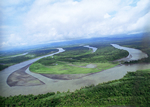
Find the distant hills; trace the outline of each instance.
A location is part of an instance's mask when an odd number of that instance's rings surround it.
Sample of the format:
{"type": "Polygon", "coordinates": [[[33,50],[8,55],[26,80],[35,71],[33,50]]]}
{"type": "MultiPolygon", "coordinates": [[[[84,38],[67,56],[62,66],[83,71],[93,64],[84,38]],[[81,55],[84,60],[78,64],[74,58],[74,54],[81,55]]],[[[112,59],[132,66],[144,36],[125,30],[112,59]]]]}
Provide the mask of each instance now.
{"type": "Polygon", "coordinates": [[[131,39],[135,39],[135,38],[140,40],[144,37],[142,36],[150,35],[150,33],[141,33],[139,34],[132,34],[128,35],[124,34],[117,35],[113,35],[106,37],[99,37],[89,38],[81,39],[71,40],[59,42],[48,43],[35,45],[30,46],[18,47],[12,48],[10,49],[0,50],[0,53],[12,51],[21,51],[21,53],[23,52],[27,52],[27,50],[35,49],[44,48],[53,48],[62,47],[70,45],[79,45],[83,44],[81,45],[91,44],[99,42],[117,43],[119,43],[119,42],[131,39]]]}

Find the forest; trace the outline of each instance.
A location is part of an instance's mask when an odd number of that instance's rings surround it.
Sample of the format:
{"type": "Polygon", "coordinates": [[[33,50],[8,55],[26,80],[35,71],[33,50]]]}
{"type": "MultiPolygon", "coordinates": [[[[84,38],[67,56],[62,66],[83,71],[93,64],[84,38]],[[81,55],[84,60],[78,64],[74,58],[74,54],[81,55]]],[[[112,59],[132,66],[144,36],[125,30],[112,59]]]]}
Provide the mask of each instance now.
{"type": "Polygon", "coordinates": [[[79,107],[84,106],[88,107],[95,106],[93,107],[100,106],[106,107],[115,105],[118,106],[124,105],[129,106],[137,106],[148,107],[150,104],[150,89],[149,91],[150,85],[150,69],[146,69],[148,70],[139,70],[135,72],[128,72],[122,79],[110,81],[108,82],[99,84],[95,86],[93,85],[83,87],[79,90],[74,91],[76,92],[71,92],[69,91],[60,93],[59,90],[57,93],[51,92],[50,92],[46,94],[32,95],[33,94],[27,95],[22,95],[6,97],[0,97],[0,106],[3,107],[15,107],[13,106],[22,107],[71,107],[79,107]]]}

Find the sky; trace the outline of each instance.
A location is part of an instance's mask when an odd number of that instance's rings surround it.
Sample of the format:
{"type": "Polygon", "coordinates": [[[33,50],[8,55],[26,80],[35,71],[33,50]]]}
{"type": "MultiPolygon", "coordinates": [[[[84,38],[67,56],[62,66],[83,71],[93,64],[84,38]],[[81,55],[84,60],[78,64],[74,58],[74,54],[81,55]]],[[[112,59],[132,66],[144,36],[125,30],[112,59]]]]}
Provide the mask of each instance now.
{"type": "Polygon", "coordinates": [[[138,33],[150,32],[150,0],[1,0],[0,5],[0,48],[3,49],[8,47],[27,46],[46,43],[56,42],[68,40],[72,40],[86,38],[98,37],[102,37],[114,35],[129,34],[127,35],[138,33]]]}

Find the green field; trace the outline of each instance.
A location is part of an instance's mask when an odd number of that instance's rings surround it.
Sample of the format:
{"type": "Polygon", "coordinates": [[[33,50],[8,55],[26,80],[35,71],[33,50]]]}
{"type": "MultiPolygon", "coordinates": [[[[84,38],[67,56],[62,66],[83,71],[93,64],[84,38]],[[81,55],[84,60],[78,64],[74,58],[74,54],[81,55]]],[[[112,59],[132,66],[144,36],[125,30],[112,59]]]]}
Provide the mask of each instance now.
{"type": "Polygon", "coordinates": [[[87,68],[85,67],[91,63],[82,63],[78,62],[73,63],[61,62],[57,62],[58,65],[52,66],[45,66],[40,63],[35,63],[31,65],[30,70],[35,72],[37,73],[41,73],[56,74],[82,74],[91,73],[98,72],[103,70],[108,69],[117,65],[118,64],[106,63],[92,63],[92,64],[96,66],[95,68],[87,68]]]}
{"type": "Polygon", "coordinates": [[[30,71],[37,73],[57,74],[84,74],[97,72],[111,68],[119,64],[114,62],[113,61],[120,58],[125,57],[128,55],[128,52],[121,50],[115,48],[111,46],[105,45],[104,46],[98,45],[99,46],[96,52],[94,53],[92,53],[92,51],[85,47],[80,46],[64,48],[66,51],[53,56],[55,58],[49,57],[41,59],[34,63],[30,66],[30,71]],[[91,67],[92,66],[94,67],[91,67]]]}

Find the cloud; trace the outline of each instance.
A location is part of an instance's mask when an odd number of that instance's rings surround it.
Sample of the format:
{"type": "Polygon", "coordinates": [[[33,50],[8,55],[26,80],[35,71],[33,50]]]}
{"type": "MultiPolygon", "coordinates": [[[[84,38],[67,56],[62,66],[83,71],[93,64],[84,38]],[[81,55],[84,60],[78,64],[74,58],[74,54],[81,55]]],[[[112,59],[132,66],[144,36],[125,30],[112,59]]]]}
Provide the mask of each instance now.
{"type": "Polygon", "coordinates": [[[104,18],[110,18],[111,16],[111,14],[110,16],[107,12],[104,16],[104,18]]]}
{"type": "Polygon", "coordinates": [[[28,43],[22,42],[24,41],[20,36],[13,34],[11,34],[7,39],[7,41],[3,40],[5,41],[2,41],[0,46],[2,47],[0,48],[5,48],[15,46],[23,46],[27,44],[28,43]]]}
{"type": "Polygon", "coordinates": [[[27,13],[25,21],[25,27],[28,33],[29,32],[32,36],[32,34],[36,34],[38,31],[41,35],[41,33],[45,35],[49,35],[49,39],[50,38],[54,36],[51,34],[55,34],[55,39],[63,39],[80,38],[85,37],[90,34],[95,32],[95,31],[99,29],[94,29],[96,25],[94,24],[98,24],[102,22],[104,18],[102,17],[107,13],[105,12],[110,12],[115,9],[117,10],[117,8],[115,8],[118,3],[117,1],[116,3],[112,2],[108,1],[108,0],[101,2],[98,0],[93,1],[85,0],[84,0],[80,2],[74,1],[69,1],[69,0],[65,2],[60,2],[52,4],[51,3],[47,1],[42,3],[40,1],[36,1],[33,5],[31,10],[27,13]],[[64,37],[63,38],[59,36],[61,35],[64,37]],[[52,31],[51,29],[55,29],[55,32],[54,30],[52,31]]]}
{"type": "Polygon", "coordinates": [[[150,19],[149,21],[150,17],[150,12],[145,15],[139,18],[135,23],[130,25],[129,27],[128,25],[128,30],[132,32],[135,31],[136,32],[140,32],[145,31],[146,32],[150,32],[150,19]]]}
{"type": "MultiPolygon", "coordinates": [[[[32,1],[26,0],[28,1],[15,0],[12,4],[11,0],[10,0],[8,4],[2,5],[6,8],[5,17],[5,21],[10,21],[12,24],[6,23],[2,26],[9,26],[13,28],[13,32],[11,29],[5,29],[5,31],[8,31],[7,35],[2,35],[7,36],[7,38],[11,38],[11,34],[21,38],[20,40],[13,40],[19,44],[23,43],[30,45],[41,43],[51,42],[55,41],[68,40],[84,38],[96,37],[107,36],[117,34],[127,34],[135,32],[144,32],[149,31],[149,25],[148,20],[150,17],[149,13],[150,13],[150,0],[124,0],[126,1],[118,0],[82,0],[78,1],[72,0],[36,0],[32,1]],[[9,16],[14,17],[11,19],[9,16]]],[[[14,42],[10,40],[12,39],[7,39],[3,44],[14,42]]],[[[4,32],[4,27],[2,30],[4,32]]]]}

